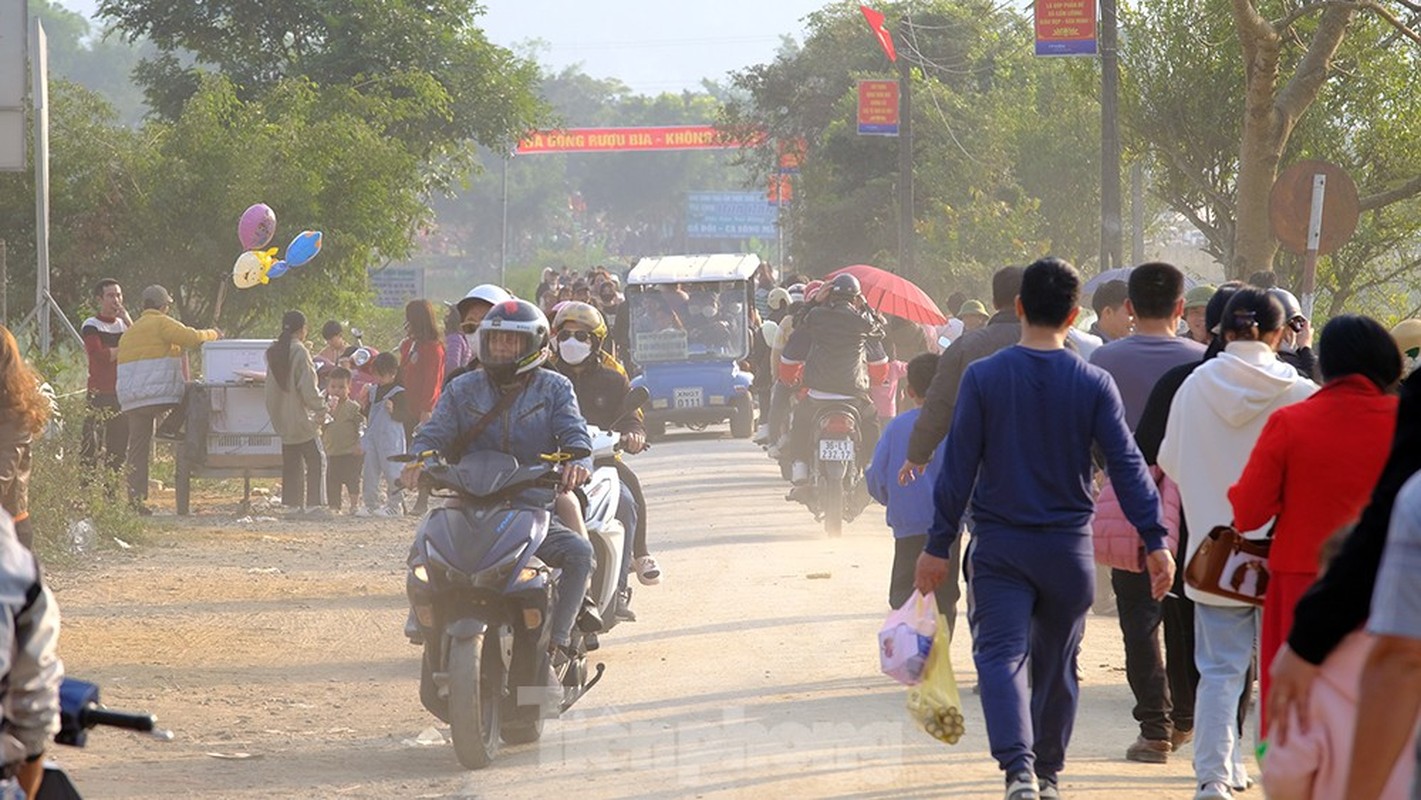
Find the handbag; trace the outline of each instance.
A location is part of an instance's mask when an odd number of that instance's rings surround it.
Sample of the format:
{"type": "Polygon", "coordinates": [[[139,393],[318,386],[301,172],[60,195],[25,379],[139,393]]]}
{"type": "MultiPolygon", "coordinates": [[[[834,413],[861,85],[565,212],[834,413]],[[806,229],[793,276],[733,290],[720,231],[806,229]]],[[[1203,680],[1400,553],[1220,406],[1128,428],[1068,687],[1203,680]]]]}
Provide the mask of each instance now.
{"type": "Polygon", "coordinates": [[[1219,525],[1211,530],[1189,561],[1185,574],[1185,583],[1197,590],[1253,605],[1263,605],[1269,581],[1268,559],[1271,546],[1271,538],[1260,540],[1245,539],[1232,525],[1219,525]]]}

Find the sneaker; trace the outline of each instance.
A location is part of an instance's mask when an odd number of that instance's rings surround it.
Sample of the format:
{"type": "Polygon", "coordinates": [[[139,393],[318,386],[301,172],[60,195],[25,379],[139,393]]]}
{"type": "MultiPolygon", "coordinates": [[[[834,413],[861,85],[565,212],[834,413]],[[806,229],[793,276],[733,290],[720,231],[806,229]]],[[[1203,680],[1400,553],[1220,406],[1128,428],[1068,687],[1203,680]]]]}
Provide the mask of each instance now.
{"type": "Polygon", "coordinates": [[[1193,730],[1175,730],[1171,736],[1171,748],[1172,752],[1176,752],[1183,746],[1192,742],[1194,735],[1193,730]]]}
{"type": "Polygon", "coordinates": [[[1211,781],[1200,786],[1194,797],[1194,800],[1234,800],[1234,795],[1230,788],[1224,782],[1218,781],[1211,781]]]}
{"type": "Polygon", "coordinates": [[[639,582],[645,585],[658,585],[661,578],[661,571],[654,557],[647,555],[636,559],[634,565],[639,582]]]}
{"type": "Polygon", "coordinates": [[[1236,785],[1232,787],[1232,791],[1236,793],[1242,793],[1253,787],[1256,784],[1253,778],[1245,776],[1245,785],[1240,786],[1236,785]]]}
{"type": "Polygon", "coordinates": [[[369,512],[370,516],[382,518],[391,518],[402,517],[403,513],[399,510],[386,507],[382,507],[369,512]]]}
{"type": "Polygon", "coordinates": [[[368,518],[373,516],[371,510],[363,506],[355,508],[352,512],[353,516],[360,518],[368,518]]]}
{"type": "Polygon", "coordinates": [[[794,484],[786,496],[786,501],[797,502],[808,505],[812,502],[815,496],[815,491],[813,486],[807,483],[794,484]]]}
{"type": "Polygon", "coordinates": [[[1004,800],[1040,800],[1041,796],[1036,776],[1029,772],[1021,771],[1007,777],[1004,800]]]}
{"type": "Polygon", "coordinates": [[[1126,750],[1126,760],[1143,763],[1162,764],[1168,763],[1169,755],[1172,750],[1172,744],[1170,740],[1152,740],[1141,736],[1126,750]]]}
{"type": "Polygon", "coordinates": [[[1060,800],[1061,796],[1058,786],[1057,778],[1053,776],[1038,776],[1039,794],[1040,800],[1060,800]]]}
{"type": "Polygon", "coordinates": [[[752,440],[756,444],[763,444],[769,440],[769,428],[768,424],[761,424],[758,428],[752,440]]]}

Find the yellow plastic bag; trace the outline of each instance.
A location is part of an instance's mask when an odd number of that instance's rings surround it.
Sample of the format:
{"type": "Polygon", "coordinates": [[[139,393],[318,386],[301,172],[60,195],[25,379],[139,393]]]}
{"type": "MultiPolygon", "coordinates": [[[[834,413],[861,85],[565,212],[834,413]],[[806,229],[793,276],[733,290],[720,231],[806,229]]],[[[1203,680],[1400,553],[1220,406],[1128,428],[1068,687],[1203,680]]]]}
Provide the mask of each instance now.
{"type": "Polygon", "coordinates": [[[911,716],[924,730],[935,738],[948,744],[956,744],[965,732],[965,722],[961,709],[961,702],[951,662],[947,620],[939,613],[932,646],[921,682],[909,689],[907,707],[911,716]]]}

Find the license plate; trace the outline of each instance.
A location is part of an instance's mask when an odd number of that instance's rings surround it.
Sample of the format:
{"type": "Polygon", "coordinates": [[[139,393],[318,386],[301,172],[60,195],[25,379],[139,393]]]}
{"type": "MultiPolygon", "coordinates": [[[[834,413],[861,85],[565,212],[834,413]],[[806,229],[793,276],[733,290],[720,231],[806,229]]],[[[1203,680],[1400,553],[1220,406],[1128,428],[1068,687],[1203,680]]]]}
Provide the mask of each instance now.
{"type": "Polygon", "coordinates": [[[819,441],[819,460],[840,462],[853,461],[855,457],[854,441],[850,440],[825,439],[819,441]]]}
{"type": "Polygon", "coordinates": [[[701,408],[704,404],[703,388],[698,387],[692,388],[675,388],[673,394],[675,408],[680,409],[701,408]]]}

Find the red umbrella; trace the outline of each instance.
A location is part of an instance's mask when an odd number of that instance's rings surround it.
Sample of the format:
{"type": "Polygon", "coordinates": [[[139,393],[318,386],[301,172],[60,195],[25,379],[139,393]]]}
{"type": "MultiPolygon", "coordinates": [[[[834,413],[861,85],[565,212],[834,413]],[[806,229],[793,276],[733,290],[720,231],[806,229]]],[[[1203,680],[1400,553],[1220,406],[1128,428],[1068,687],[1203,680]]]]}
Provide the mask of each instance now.
{"type": "Polygon", "coordinates": [[[863,294],[868,304],[881,313],[896,316],[915,323],[937,325],[945,323],[946,319],[934,302],[927,294],[912,282],[896,274],[868,265],[854,265],[837,270],[824,277],[827,281],[840,274],[852,274],[860,281],[863,294]]]}

